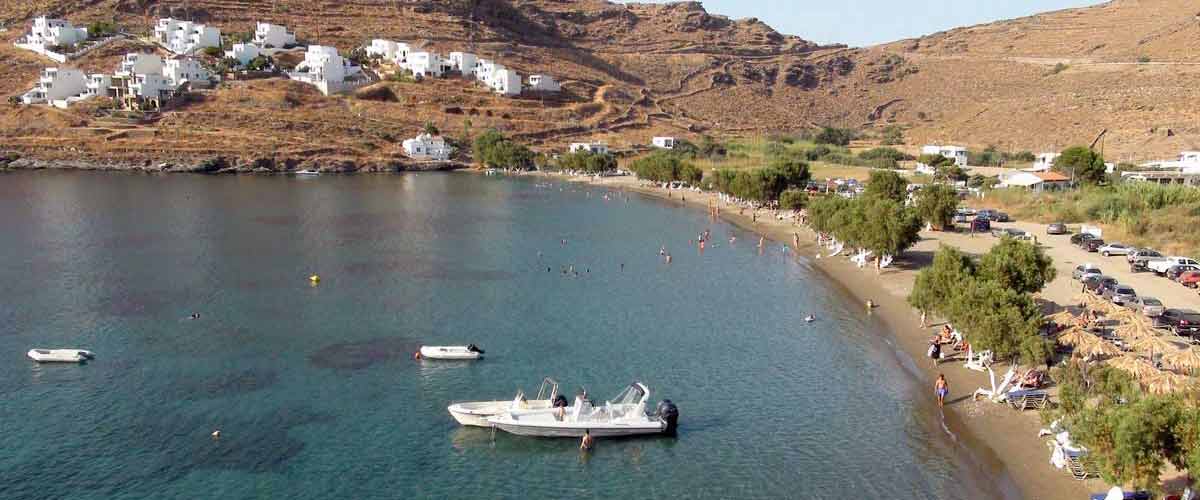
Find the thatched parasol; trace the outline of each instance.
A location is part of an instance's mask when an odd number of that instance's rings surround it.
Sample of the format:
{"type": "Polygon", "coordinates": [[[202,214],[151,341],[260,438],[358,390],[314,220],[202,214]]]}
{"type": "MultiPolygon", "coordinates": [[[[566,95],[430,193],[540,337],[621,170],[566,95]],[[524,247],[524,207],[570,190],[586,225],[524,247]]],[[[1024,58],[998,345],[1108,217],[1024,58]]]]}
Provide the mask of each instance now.
{"type": "Polygon", "coordinates": [[[1134,318],[1117,327],[1113,331],[1118,335],[1129,340],[1155,336],[1156,333],[1151,325],[1149,325],[1146,321],[1139,318],[1134,318]]]}
{"type": "Polygon", "coordinates": [[[1138,380],[1147,380],[1162,373],[1144,359],[1132,354],[1126,354],[1106,361],[1107,364],[1128,373],[1138,380]]]}
{"type": "Polygon", "coordinates": [[[1059,344],[1067,346],[1083,346],[1101,341],[1098,337],[1089,333],[1078,327],[1073,327],[1059,334],[1057,341],[1059,344]]]}
{"type": "Polygon", "coordinates": [[[1151,334],[1139,338],[1132,343],[1131,347],[1138,350],[1148,351],[1152,353],[1157,352],[1168,352],[1178,348],[1175,344],[1157,335],[1151,334]]]}
{"type": "Polygon", "coordinates": [[[1108,342],[1098,340],[1089,344],[1085,344],[1076,349],[1076,353],[1082,356],[1094,358],[1102,358],[1118,356],[1124,352],[1114,345],[1108,342]]]}
{"type": "Polygon", "coordinates": [[[1075,326],[1077,319],[1075,315],[1071,314],[1068,310],[1065,309],[1047,317],[1046,320],[1065,328],[1075,326]]]}
{"type": "Polygon", "coordinates": [[[1161,372],[1161,373],[1148,379],[1145,384],[1147,391],[1153,394],[1162,395],[1178,392],[1191,385],[1191,381],[1187,377],[1167,372],[1161,372]]]}
{"type": "Polygon", "coordinates": [[[1140,315],[1136,312],[1128,308],[1120,307],[1105,316],[1109,319],[1112,319],[1120,321],[1140,321],[1141,319],[1140,315]]]}
{"type": "Polygon", "coordinates": [[[1194,370],[1200,368],[1200,352],[1192,348],[1185,348],[1167,352],[1162,357],[1163,364],[1174,369],[1185,370],[1194,370]]]}

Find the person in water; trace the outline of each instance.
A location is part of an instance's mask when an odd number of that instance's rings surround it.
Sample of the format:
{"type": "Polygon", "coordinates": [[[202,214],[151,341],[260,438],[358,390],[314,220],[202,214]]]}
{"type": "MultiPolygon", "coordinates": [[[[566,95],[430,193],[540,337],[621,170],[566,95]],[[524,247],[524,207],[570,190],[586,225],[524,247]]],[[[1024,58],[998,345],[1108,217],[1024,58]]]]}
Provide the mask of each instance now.
{"type": "Polygon", "coordinates": [[[594,438],[590,434],[590,430],[585,430],[585,434],[582,437],[580,445],[580,449],[584,451],[590,451],[594,446],[594,438]]]}
{"type": "Polygon", "coordinates": [[[943,407],[945,398],[948,394],[948,383],[943,374],[939,374],[938,378],[935,382],[934,386],[938,404],[939,407],[943,407]]]}

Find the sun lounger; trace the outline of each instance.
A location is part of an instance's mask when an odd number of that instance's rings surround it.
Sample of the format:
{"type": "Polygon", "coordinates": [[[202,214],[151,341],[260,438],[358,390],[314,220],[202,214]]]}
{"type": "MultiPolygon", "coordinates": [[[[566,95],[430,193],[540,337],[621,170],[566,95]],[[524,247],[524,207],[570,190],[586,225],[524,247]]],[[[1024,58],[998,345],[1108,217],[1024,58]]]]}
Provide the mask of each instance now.
{"type": "Polygon", "coordinates": [[[1072,476],[1078,480],[1085,480],[1091,477],[1099,477],[1099,472],[1098,465],[1084,453],[1069,453],[1066,455],[1067,469],[1072,476]]]}
{"type": "Polygon", "coordinates": [[[968,352],[968,358],[964,366],[966,368],[978,371],[987,371],[989,366],[995,360],[991,350],[981,351],[977,353],[972,350],[968,351],[968,352]]]}
{"type": "Polygon", "coordinates": [[[1008,391],[1010,385],[1017,376],[1015,368],[1011,367],[1008,371],[1000,384],[996,385],[994,372],[988,367],[984,369],[989,372],[989,377],[991,385],[991,389],[978,388],[973,395],[973,399],[977,399],[981,396],[996,402],[1001,402],[1004,396],[1008,391]]]}
{"type": "Polygon", "coordinates": [[[1050,403],[1050,396],[1048,392],[1041,390],[1015,390],[1009,392],[1005,397],[1008,404],[1015,409],[1021,411],[1032,409],[1044,409],[1050,403]]]}

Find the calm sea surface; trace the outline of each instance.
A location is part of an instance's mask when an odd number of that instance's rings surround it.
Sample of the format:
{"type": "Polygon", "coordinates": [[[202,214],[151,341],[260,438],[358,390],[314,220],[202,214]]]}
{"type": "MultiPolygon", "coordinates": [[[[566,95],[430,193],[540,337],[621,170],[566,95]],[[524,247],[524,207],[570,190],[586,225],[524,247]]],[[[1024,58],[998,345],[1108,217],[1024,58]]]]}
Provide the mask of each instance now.
{"type": "Polygon", "coordinates": [[[0,497],[8,499],[215,498],[815,498],[960,499],[995,498],[999,489],[942,429],[927,386],[914,380],[877,321],[777,243],[757,252],[757,236],[664,202],[573,185],[457,174],[326,176],[319,178],[170,176],[71,172],[0,173],[0,497]],[[572,395],[580,386],[605,399],[636,379],[678,404],[682,417],[678,437],[601,441],[593,454],[582,456],[574,440],[539,440],[458,427],[444,410],[451,401],[510,398],[519,387],[534,392],[543,376],[554,376],[572,395]],[[417,362],[410,356],[422,344],[468,344],[484,346],[489,356],[478,363],[417,362]],[[86,365],[38,366],[24,357],[31,347],[76,347],[94,350],[99,359],[86,365]],[[715,244],[701,253],[688,242],[710,227],[715,244]],[[675,256],[668,266],[657,257],[662,244],[675,256]],[[314,272],[323,278],[315,288],[306,279],[314,272]],[[579,276],[561,272],[572,264],[579,276]]]}

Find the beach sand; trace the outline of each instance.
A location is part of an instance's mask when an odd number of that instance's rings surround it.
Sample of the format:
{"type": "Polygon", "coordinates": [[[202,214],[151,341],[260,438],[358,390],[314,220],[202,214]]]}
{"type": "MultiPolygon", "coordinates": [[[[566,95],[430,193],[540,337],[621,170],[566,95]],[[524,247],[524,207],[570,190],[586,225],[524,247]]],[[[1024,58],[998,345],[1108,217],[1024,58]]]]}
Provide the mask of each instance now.
{"type": "MultiPolygon", "coordinates": [[[[720,218],[781,243],[792,243],[794,234],[799,233],[801,246],[796,253],[849,292],[866,306],[868,299],[878,306],[870,313],[879,317],[893,334],[896,346],[910,357],[930,387],[930,398],[934,398],[932,385],[939,373],[945,373],[951,389],[944,411],[947,439],[956,439],[970,449],[984,471],[1000,469],[1007,473],[1016,492],[1009,492],[1030,500],[1086,498],[1089,492],[1105,492],[1109,486],[1099,479],[1079,481],[1049,464],[1050,451],[1046,438],[1036,435],[1043,426],[1037,411],[1020,412],[986,400],[973,401],[971,395],[977,387],[991,388],[988,373],[965,369],[960,357],[945,359],[935,368],[925,353],[930,338],[941,321],[929,318],[930,328],[921,328],[919,314],[905,302],[920,268],[928,264],[939,246],[946,243],[976,254],[986,252],[997,240],[989,235],[971,236],[957,233],[923,232],[921,241],[879,274],[871,267],[860,269],[844,257],[815,259],[819,250],[812,231],[789,220],[776,220],[768,210],[759,210],[757,220],[752,220],[751,210],[739,215],[738,207],[728,207],[713,193],[674,190],[669,200],[682,206],[703,209],[715,205],[720,207],[720,218]]],[[[572,177],[566,179],[619,190],[626,190],[666,199],[669,192],[630,177],[572,177]]],[[[1077,290],[1070,280],[1070,269],[1074,264],[1056,259],[1058,277],[1042,294],[1042,298],[1065,305],[1077,290]]],[[[999,379],[1008,368],[999,364],[993,367],[999,379]]]]}

